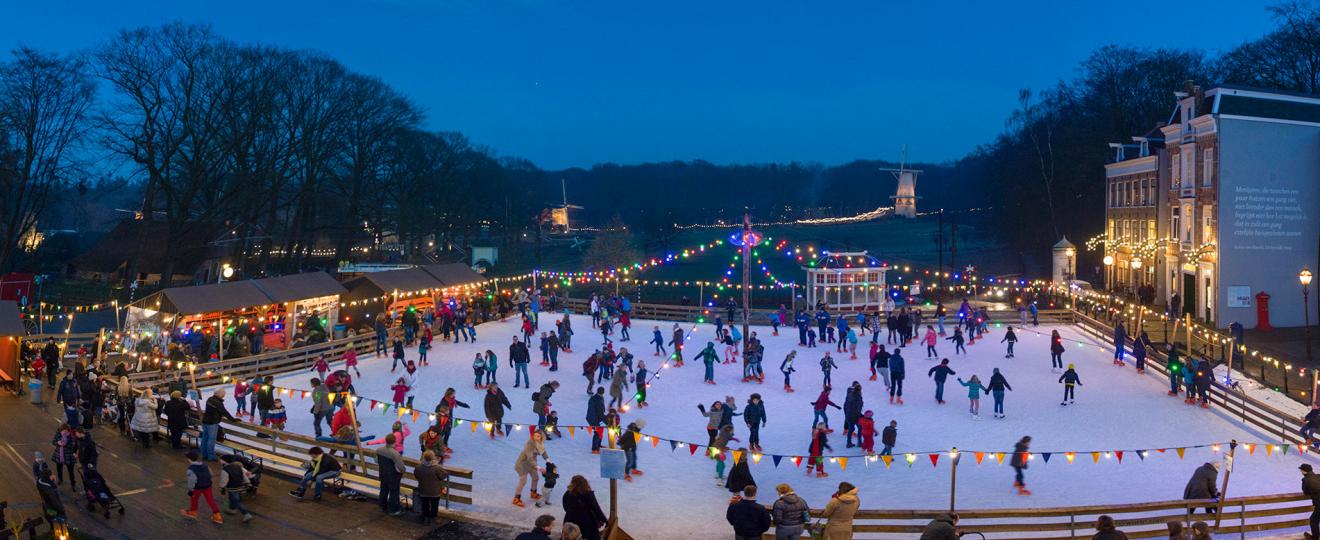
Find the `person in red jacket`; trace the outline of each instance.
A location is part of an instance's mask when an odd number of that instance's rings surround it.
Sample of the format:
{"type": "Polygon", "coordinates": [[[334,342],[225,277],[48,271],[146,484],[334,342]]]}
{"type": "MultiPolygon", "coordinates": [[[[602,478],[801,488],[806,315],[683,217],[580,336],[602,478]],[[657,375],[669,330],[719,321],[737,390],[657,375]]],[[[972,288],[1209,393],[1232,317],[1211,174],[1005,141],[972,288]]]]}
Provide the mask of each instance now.
{"type": "Polygon", "coordinates": [[[865,412],[863,417],[859,419],[857,423],[861,440],[860,445],[863,451],[867,452],[868,454],[873,453],[875,428],[872,411],[869,410],[865,412]]]}
{"type": "Polygon", "coordinates": [[[807,475],[811,475],[814,467],[816,476],[819,478],[829,476],[824,470],[823,450],[832,450],[827,441],[828,431],[822,427],[818,427],[813,430],[811,442],[809,448],[808,466],[806,471],[807,475]]]}
{"type": "Polygon", "coordinates": [[[828,419],[826,415],[826,410],[827,406],[831,406],[837,409],[841,409],[841,407],[830,400],[830,396],[831,387],[826,385],[818,397],[813,403],[814,414],[813,421],[813,429],[816,427],[818,422],[823,423],[826,430],[829,430],[828,419]]]}

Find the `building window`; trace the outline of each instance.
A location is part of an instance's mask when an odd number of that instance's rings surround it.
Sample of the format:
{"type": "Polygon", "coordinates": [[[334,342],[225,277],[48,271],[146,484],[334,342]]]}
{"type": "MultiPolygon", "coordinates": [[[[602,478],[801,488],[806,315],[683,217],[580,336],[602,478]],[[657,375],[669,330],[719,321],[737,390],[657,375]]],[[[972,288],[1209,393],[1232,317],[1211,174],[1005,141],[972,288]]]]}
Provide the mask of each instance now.
{"type": "Polygon", "coordinates": [[[1169,238],[1174,239],[1178,238],[1180,233],[1180,207],[1175,206],[1172,210],[1172,214],[1170,223],[1169,238]]]}
{"type": "Polygon", "coordinates": [[[1212,204],[1203,206],[1201,241],[1203,243],[1215,242],[1215,233],[1214,208],[1212,204]]]}
{"type": "Polygon", "coordinates": [[[1181,164],[1182,158],[1181,154],[1172,154],[1171,170],[1172,174],[1172,185],[1176,187],[1182,187],[1181,174],[1181,164]]]}
{"type": "Polygon", "coordinates": [[[1214,148],[1206,148],[1203,152],[1202,181],[1202,185],[1209,188],[1212,184],[1213,171],[1214,169],[1213,164],[1214,148]]]}
{"type": "Polygon", "coordinates": [[[1183,206],[1185,216],[1184,225],[1182,233],[1182,242],[1191,244],[1195,225],[1193,208],[1191,204],[1187,204],[1183,206]]]}

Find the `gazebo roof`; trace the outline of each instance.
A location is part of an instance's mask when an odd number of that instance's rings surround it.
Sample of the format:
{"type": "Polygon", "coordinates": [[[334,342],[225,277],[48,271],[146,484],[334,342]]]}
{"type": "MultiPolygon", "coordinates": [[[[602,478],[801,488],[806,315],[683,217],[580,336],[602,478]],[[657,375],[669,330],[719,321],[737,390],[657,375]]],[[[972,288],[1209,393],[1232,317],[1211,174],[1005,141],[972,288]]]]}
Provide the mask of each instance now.
{"type": "Polygon", "coordinates": [[[869,254],[865,251],[857,252],[835,252],[825,251],[812,264],[811,269],[833,269],[837,270],[852,269],[866,269],[870,268],[879,269],[886,268],[885,264],[869,254]]]}
{"type": "Polygon", "coordinates": [[[1067,240],[1065,235],[1060,241],[1053,246],[1053,248],[1073,248],[1076,246],[1067,240]]]}

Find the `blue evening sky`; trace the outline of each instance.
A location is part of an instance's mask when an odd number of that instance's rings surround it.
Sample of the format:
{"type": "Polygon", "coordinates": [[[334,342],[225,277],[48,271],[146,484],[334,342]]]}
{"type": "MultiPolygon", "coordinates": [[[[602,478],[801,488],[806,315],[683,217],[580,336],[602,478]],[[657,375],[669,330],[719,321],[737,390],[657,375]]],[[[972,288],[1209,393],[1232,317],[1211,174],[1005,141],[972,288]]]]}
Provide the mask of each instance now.
{"type": "Polygon", "coordinates": [[[1166,3],[1062,0],[789,2],[680,1],[312,0],[157,0],[75,1],[5,2],[0,10],[0,47],[29,46],[66,51],[80,50],[109,38],[117,29],[178,20],[212,24],[219,33],[236,40],[326,51],[355,70],[381,77],[417,102],[427,113],[428,129],[460,131],[501,154],[525,157],[544,168],[700,158],[719,163],[814,161],[835,164],[857,159],[896,159],[905,143],[911,160],[942,161],[959,157],[998,134],[1022,86],[1040,88],[1073,75],[1077,64],[1093,50],[1108,43],[1221,51],[1263,34],[1273,26],[1264,1],[1206,0],[1187,7],[1166,3]]]}

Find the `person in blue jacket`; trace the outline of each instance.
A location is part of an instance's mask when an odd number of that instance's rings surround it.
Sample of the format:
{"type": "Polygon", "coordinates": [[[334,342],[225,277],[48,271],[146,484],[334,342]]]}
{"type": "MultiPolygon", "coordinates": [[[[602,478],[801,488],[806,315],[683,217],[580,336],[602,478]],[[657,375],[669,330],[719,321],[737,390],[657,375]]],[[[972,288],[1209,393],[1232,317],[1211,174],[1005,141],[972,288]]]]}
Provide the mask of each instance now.
{"type": "Polygon", "coordinates": [[[939,365],[931,368],[928,372],[928,378],[933,376],[936,386],[935,398],[938,404],[945,404],[943,397],[943,393],[945,384],[949,375],[953,375],[957,373],[949,367],[949,359],[944,358],[939,365]]]}
{"type": "Polygon", "coordinates": [[[653,336],[651,343],[655,345],[655,356],[659,356],[667,354],[664,345],[665,342],[659,326],[658,325],[654,327],[653,336]]]}
{"type": "Polygon", "coordinates": [[[896,348],[888,359],[891,383],[889,390],[890,398],[890,403],[903,404],[902,395],[902,387],[905,376],[905,362],[901,354],[901,348],[896,348]]]}
{"type": "Polygon", "coordinates": [[[1133,343],[1133,349],[1132,353],[1136,369],[1139,374],[1144,374],[1145,368],[1145,363],[1147,355],[1147,347],[1150,342],[1148,336],[1145,331],[1142,331],[1139,337],[1133,343]]]}
{"type": "Polygon", "coordinates": [[[1183,381],[1186,391],[1185,403],[1191,405],[1195,403],[1196,397],[1195,377],[1198,370],[1203,362],[1197,360],[1189,354],[1186,361],[1184,369],[1182,373],[1183,381]]]}
{"type": "Polygon", "coordinates": [[[1127,339],[1127,334],[1122,322],[1118,322],[1115,326],[1113,334],[1113,341],[1115,349],[1113,363],[1120,366],[1124,365],[1124,351],[1127,339]]]}
{"type": "Polygon", "coordinates": [[[822,308],[815,314],[815,319],[817,323],[818,331],[818,335],[823,339],[825,339],[831,318],[827,310],[822,308]]]}
{"type": "Polygon", "coordinates": [[[1074,403],[1075,393],[1075,386],[1081,386],[1080,378],[1075,369],[1075,365],[1070,363],[1065,371],[1059,379],[1059,382],[1064,384],[1064,397],[1061,405],[1068,405],[1074,403]]]}
{"type": "Polygon", "coordinates": [[[810,320],[806,313],[802,310],[798,310],[794,320],[794,322],[798,329],[799,335],[799,346],[807,346],[807,333],[810,322],[810,320]]]}

